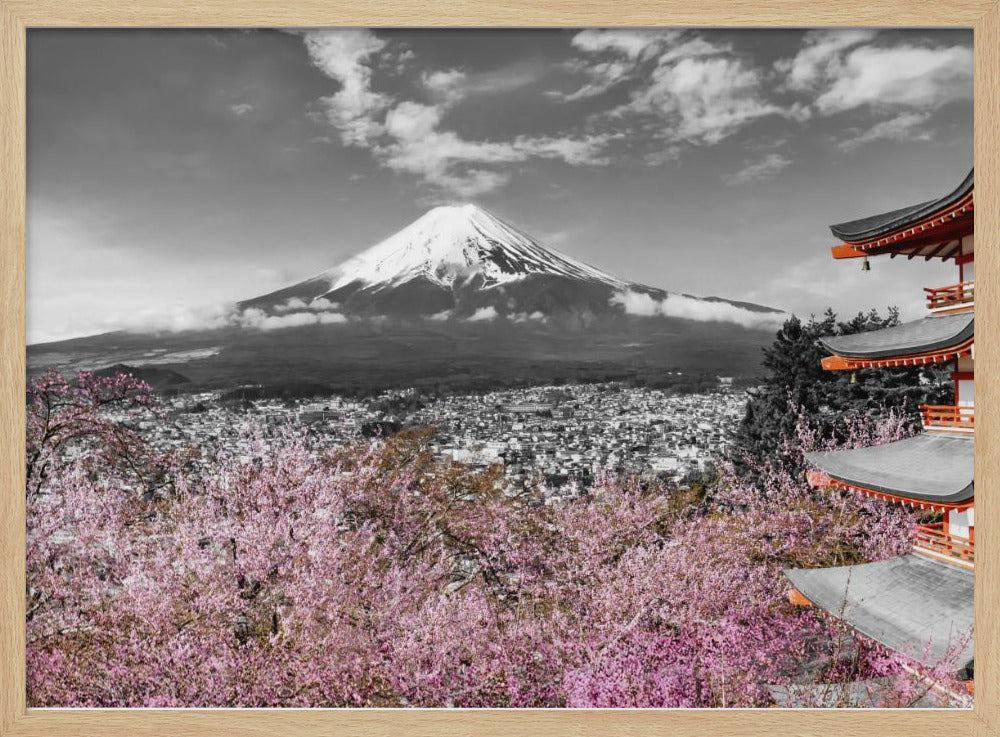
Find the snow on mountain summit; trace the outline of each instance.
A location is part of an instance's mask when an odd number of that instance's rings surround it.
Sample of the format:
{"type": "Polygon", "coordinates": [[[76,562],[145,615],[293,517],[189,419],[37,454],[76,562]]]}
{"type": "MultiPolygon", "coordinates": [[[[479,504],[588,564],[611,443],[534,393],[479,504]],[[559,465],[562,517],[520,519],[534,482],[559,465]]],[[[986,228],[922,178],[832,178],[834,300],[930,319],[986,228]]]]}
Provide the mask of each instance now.
{"type": "Polygon", "coordinates": [[[535,238],[474,204],[435,207],[396,233],[338,265],[301,282],[238,304],[239,309],[304,323],[318,319],[316,312],[329,320],[386,316],[448,320],[492,321],[497,318],[516,322],[526,317],[566,316],[584,319],[630,315],[759,323],[761,313],[779,312],[768,308],[679,294],[622,279],[540,244],[535,238]]]}
{"type": "Polygon", "coordinates": [[[447,289],[458,286],[474,275],[482,276],[482,289],[522,279],[531,274],[549,274],[602,283],[618,288],[626,287],[627,283],[607,273],[543,246],[529,235],[476,205],[462,204],[435,207],[406,227],[374,246],[312,279],[327,279],[330,293],[350,284],[360,283],[369,288],[396,286],[421,277],[447,289]]]}

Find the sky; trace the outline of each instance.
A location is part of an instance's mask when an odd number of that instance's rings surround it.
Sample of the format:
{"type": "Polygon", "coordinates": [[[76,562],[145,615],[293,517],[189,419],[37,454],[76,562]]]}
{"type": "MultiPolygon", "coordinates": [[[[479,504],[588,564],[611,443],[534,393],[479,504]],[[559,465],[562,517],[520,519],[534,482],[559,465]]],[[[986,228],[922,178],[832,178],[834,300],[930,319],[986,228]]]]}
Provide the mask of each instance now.
{"type": "Polygon", "coordinates": [[[964,30],[707,30],[703,29],[393,30],[153,30],[31,29],[28,33],[27,325],[30,344],[119,329],[186,329],[211,323],[228,304],[265,293],[327,269],[392,234],[435,205],[474,202],[532,234],[543,243],[625,279],[677,292],[756,302],[807,316],[831,307],[844,316],[894,304],[909,318],[922,313],[923,287],[957,282],[955,266],[877,257],[863,274],[857,261],[833,261],[829,225],[935,198],[955,188],[973,165],[972,32],[964,30]]]}

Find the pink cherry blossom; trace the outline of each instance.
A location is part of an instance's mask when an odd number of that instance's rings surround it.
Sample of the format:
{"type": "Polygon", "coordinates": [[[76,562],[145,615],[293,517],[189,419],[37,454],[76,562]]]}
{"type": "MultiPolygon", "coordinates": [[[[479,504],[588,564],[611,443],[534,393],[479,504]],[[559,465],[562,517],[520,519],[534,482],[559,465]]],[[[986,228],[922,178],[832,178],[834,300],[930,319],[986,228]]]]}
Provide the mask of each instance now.
{"type": "MultiPolygon", "coordinates": [[[[197,471],[181,454],[156,454],[137,428],[136,418],[159,412],[148,388],[128,377],[101,379],[85,373],[72,380],[48,373],[28,388],[27,671],[31,706],[260,707],[745,707],[769,705],[768,684],[884,679],[872,705],[907,705],[929,690],[904,658],[856,640],[818,612],[789,605],[783,566],[836,565],[904,553],[911,517],[898,509],[843,493],[810,490],[798,472],[766,463],[740,478],[726,463],[709,489],[684,491],[648,479],[605,477],[587,494],[553,506],[503,487],[499,473],[443,464],[426,452],[428,432],[412,432],[316,456],[290,437],[267,441],[251,434],[253,461],[223,453],[197,471]]],[[[903,427],[890,416],[883,426],[850,429],[851,443],[881,442],[899,437],[903,427]]],[[[948,663],[933,678],[948,683],[948,663]]]]}

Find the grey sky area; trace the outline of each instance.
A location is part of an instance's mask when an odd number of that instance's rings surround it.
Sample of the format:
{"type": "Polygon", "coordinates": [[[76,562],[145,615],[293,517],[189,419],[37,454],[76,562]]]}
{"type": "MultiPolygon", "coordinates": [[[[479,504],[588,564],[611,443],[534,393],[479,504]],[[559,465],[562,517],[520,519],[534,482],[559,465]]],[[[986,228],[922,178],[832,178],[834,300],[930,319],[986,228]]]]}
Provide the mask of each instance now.
{"type": "Polygon", "coordinates": [[[955,282],[956,269],[939,263],[875,259],[870,272],[831,259],[829,224],[934,198],[957,186],[972,165],[972,31],[439,30],[373,31],[31,30],[28,37],[28,326],[30,343],[142,325],[194,327],[219,305],[257,295],[323,270],[391,234],[437,203],[473,201],[528,231],[545,243],[619,276],[665,289],[758,302],[807,315],[831,306],[843,313],[895,304],[914,317],[922,305],[922,287],[955,282]]]}

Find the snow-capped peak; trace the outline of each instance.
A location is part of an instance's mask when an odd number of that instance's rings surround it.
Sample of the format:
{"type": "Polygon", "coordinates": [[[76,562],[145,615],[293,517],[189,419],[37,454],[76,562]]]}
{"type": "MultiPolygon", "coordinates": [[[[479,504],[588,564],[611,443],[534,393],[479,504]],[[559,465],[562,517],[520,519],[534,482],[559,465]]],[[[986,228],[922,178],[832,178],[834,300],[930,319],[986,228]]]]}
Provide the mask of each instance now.
{"type": "Polygon", "coordinates": [[[460,204],[435,207],[394,235],[315,278],[328,280],[331,292],[353,283],[360,283],[369,288],[398,285],[419,277],[425,278],[443,287],[452,287],[477,274],[482,277],[485,288],[523,279],[532,274],[552,274],[602,283],[618,288],[626,287],[627,283],[609,274],[543,246],[532,237],[474,204],[460,204]]]}

